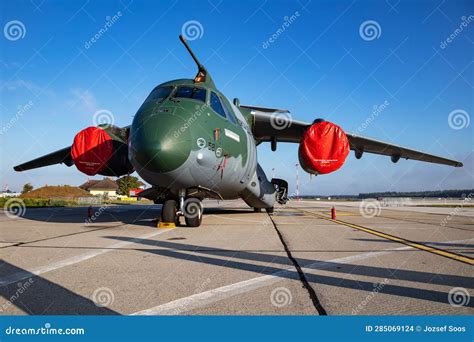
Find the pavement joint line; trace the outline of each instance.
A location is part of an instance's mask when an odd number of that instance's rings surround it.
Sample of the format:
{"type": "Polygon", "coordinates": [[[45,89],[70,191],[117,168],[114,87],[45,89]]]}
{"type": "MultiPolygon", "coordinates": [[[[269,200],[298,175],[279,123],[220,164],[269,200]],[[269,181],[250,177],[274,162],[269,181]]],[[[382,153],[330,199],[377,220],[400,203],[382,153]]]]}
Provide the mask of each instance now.
{"type": "Polygon", "coordinates": [[[78,255],[46,265],[37,267],[30,271],[23,271],[12,274],[3,278],[0,282],[0,286],[6,286],[24,279],[32,277],[68,266],[84,261],[117,249],[124,246],[138,242],[142,239],[147,239],[167,232],[170,230],[159,230],[154,232],[135,237],[130,241],[123,241],[103,248],[98,250],[78,255]]]}
{"type": "Polygon", "coordinates": [[[315,309],[319,315],[327,315],[327,312],[322,305],[316,293],[316,292],[307,279],[301,267],[298,262],[292,254],[290,249],[283,235],[278,228],[272,216],[273,215],[268,214],[268,215],[279,238],[279,239],[283,246],[288,257],[294,266],[297,272],[303,287],[306,289],[315,309]]]}
{"type": "MultiPolygon", "coordinates": [[[[175,315],[179,313],[187,312],[231,297],[259,289],[287,279],[299,279],[293,267],[267,275],[261,276],[202,292],[178,299],[130,314],[131,315],[175,315]]],[[[319,261],[302,267],[305,269],[324,270],[333,267],[335,263],[347,263],[369,259],[373,257],[385,256],[398,251],[409,250],[415,248],[411,246],[404,246],[394,249],[387,249],[379,251],[374,251],[323,261],[319,261]]],[[[464,243],[473,242],[474,238],[462,240],[444,241],[444,243],[464,243]]]]}
{"type": "Polygon", "coordinates": [[[295,208],[296,209],[313,216],[322,218],[322,219],[342,225],[352,228],[389,240],[403,244],[424,251],[457,261],[471,265],[474,265],[474,259],[467,256],[463,255],[437,248],[426,245],[422,243],[409,240],[362,226],[339,220],[329,218],[323,215],[309,211],[295,208]]]}

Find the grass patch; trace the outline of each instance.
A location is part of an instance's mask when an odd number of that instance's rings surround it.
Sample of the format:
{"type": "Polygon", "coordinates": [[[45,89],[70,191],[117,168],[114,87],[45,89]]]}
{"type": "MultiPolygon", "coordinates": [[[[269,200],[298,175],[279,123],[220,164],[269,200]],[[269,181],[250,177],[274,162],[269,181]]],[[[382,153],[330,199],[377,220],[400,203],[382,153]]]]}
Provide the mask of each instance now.
{"type": "MultiPolygon", "coordinates": [[[[25,206],[30,208],[33,207],[59,207],[76,206],[79,204],[73,200],[55,199],[33,198],[16,198],[17,203],[21,201],[25,206]]],[[[5,208],[7,201],[16,197],[6,197],[4,198],[0,198],[0,206],[5,208]]]]}

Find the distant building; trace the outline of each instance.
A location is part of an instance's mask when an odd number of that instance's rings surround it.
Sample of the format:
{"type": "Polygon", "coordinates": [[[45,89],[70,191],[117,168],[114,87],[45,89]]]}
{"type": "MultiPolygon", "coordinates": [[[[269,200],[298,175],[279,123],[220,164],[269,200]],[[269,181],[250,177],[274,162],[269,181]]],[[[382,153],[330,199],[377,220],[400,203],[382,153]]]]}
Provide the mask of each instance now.
{"type": "Polygon", "coordinates": [[[21,193],[19,192],[2,192],[1,194],[0,192],[0,197],[17,197],[21,195],[21,193]]]}
{"type": "Polygon", "coordinates": [[[130,189],[129,192],[129,197],[138,197],[138,196],[143,190],[142,188],[139,188],[135,189],[130,189]]]}
{"type": "Polygon", "coordinates": [[[101,180],[89,180],[78,187],[89,192],[90,194],[100,196],[105,196],[111,198],[116,198],[117,196],[118,185],[114,181],[107,177],[106,177],[101,180]]]}

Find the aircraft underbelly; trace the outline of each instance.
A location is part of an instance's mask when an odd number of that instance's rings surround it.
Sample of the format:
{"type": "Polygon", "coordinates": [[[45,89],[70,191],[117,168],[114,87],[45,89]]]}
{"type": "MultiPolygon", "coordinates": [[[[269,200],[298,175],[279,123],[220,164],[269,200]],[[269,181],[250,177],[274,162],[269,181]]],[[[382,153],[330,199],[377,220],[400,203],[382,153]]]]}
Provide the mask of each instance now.
{"type": "Polygon", "coordinates": [[[188,158],[184,164],[178,168],[170,172],[162,173],[154,173],[142,168],[139,173],[142,178],[153,186],[169,189],[173,192],[183,189],[199,187],[212,190],[217,193],[224,199],[234,199],[239,197],[239,193],[245,188],[246,184],[241,182],[247,169],[242,164],[242,156],[237,157],[217,158],[214,152],[206,149],[191,152],[188,158]]]}
{"type": "Polygon", "coordinates": [[[264,172],[259,163],[251,180],[242,192],[240,196],[249,206],[256,208],[270,208],[274,206],[276,197],[275,196],[276,191],[274,185],[268,181],[264,172]]]}

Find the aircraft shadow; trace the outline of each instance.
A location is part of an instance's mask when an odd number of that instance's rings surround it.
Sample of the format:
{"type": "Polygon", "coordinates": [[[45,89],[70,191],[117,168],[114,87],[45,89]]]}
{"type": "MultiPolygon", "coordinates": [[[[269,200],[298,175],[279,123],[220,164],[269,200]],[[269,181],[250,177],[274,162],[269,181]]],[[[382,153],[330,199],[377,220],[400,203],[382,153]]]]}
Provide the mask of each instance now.
{"type": "MultiPolygon", "coordinates": [[[[150,253],[167,257],[231,268],[265,274],[271,274],[279,272],[278,276],[291,279],[299,279],[295,271],[281,272],[292,267],[287,257],[246,251],[232,251],[171,242],[113,236],[108,236],[107,238],[153,246],[165,249],[137,249],[143,252],[150,253]],[[256,265],[245,261],[259,261],[282,265],[283,268],[256,265]],[[233,252],[232,257],[243,261],[235,261],[218,258],[220,256],[229,256],[229,252],[233,252]]],[[[413,287],[390,284],[391,280],[397,281],[404,280],[413,282],[458,287],[473,288],[474,278],[462,276],[416,271],[385,268],[375,266],[355,265],[298,258],[297,260],[301,267],[317,263],[311,267],[314,271],[321,270],[338,274],[375,277],[385,284],[379,292],[387,294],[413,298],[448,304],[448,293],[440,291],[418,288],[419,284],[413,287]]],[[[322,275],[305,272],[308,281],[318,284],[324,284],[342,288],[361,290],[369,292],[374,291],[374,282],[347,279],[335,276],[322,275]]],[[[467,306],[474,307],[474,303],[472,300],[467,306]]]]}
{"type": "MultiPolygon", "coordinates": [[[[315,284],[324,284],[340,288],[354,289],[368,292],[372,292],[375,286],[373,281],[364,281],[342,278],[347,274],[374,277],[384,284],[380,289],[380,293],[425,300],[441,303],[448,304],[448,293],[444,292],[418,288],[424,283],[454,287],[473,288],[474,281],[472,277],[396,269],[373,266],[355,265],[302,258],[297,258],[298,263],[303,267],[311,266],[315,273],[319,270],[331,273],[335,276],[315,274],[311,272],[305,272],[307,280],[315,284]],[[391,281],[408,281],[418,283],[412,287],[391,284],[391,281]]],[[[126,248],[132,250],[188,261],[254,272],[264,275],[271,274],[287,279],[298,279],[297,271],[287,270],[292,268],[291,262],[284,256],[252,251],[237,251],[164,241],[113,236],[105,236],[110,239],[157,247],[154,249],[126,248]],[[252,260],[273,264],[264,266],[253,264],[252,260]],[[228,260],[229,256],[239,261],[228,260]]],[[[32,284],[17,300],[11,300],[12,304],[32,315],[61,315],[65,314],[94,315],[115,315],[120,314],[110,309],[96,306],[90,299],[83,297],[65,288],[39,276],[31,274],[32,284]]],[[[0,265],[0,278],[19,272],[28,272],[23,269],[3,261],[0,265]]],[[[8,300],[16,294],[19,284],[16,283],[0,287],[0,296],[8,300]]],[[[406,253],[411,251],[394,251],[396,253],[406,253]]],[[[467,306],[474,307],[472,300],[467,306]]],[[[34,246],[41,249],[43,246],[34,246]]]]}
{"type": "MultiPolygon", "coordinates": [[[[112,228],[116,226],[118,221],[124,224],[129,224],[153,227],[156,227],[156,222],[159,218],[161,214],[161,205],[120,205],[107,207],[93,206],[94,218],[86,224],[88,217],[88,207],[33,208],[28,208],[22,216],[23,219],[46,222],[57,223],[84,223],[84,228],[112,228]],[[104,223],[115,223],[108,226],[104,226],[104,223]]],[[[238,208],[204,208],[204,215],[230,215],[253,214],[253,208],[244,209],[238,208]]]]}
{"type": "MultiPolygon", "coordinates": [[[[0,287],[0,296],[4,298],[5,302],[0,305],[0,315],[10,314],[8,309],[11,305],[15,306],[30,315],[118,315],[120,314],[106,307],[99,307],[90,299],[77,294],[57,284],[39,276],[31,273],[29,277],[21,281],[0,287]],[[19,292],[21,287],[22,293],[19,292]]],[[[19,267],[11,264],[5,261],[1,261],[0,266],[0,279],[19,272],[29,272],[19,267]]]]}
{"type": "Polygon", "coordinates": [[[88,217],[88,207],[35,208],[28,208],[22,216],[23,219],[46,222],[57,223],[83,223],[86,228],[91,228],[104,227],[103,223],[114,223],[111,227],[115,226],[119,222],[125,224],[131,224],[147,226],[154,226],[152,220],[156,220],[160,216],[161,210],[161,206],[133,205],[122,205],[118,206],[112,206],[108,207],[92,206],[94,214],[92,219],[86,224],[88,217]]]}

